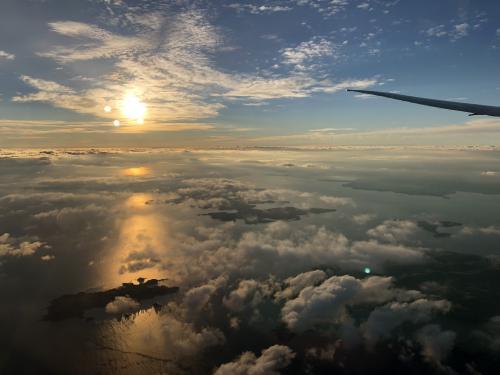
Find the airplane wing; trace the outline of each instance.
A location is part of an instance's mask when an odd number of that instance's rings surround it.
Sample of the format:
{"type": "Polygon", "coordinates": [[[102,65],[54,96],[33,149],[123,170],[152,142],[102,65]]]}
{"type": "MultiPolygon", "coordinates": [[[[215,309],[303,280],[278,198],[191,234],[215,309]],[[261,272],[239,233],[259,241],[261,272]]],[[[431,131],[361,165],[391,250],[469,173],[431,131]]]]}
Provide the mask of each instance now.
{"type": "Polygon", "coordinates": [[[465,103],[441,100],[430,99],[384,92],[363,90],[346,90],[348,91],[371,95],[379,96],[402,101],[428,106],[445,109],[470,113],[470,116],[481,115],[500,117],[500,107],[465,103]]]}

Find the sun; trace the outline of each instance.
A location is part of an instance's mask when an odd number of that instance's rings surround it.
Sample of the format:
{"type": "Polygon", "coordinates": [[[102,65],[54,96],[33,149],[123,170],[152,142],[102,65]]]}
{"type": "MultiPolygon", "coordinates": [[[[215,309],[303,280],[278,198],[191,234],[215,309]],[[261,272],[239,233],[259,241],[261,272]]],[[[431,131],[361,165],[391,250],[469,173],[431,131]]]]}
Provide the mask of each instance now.
{"type": "Polygon", "coordinates": [[[140,100],[136,95],[132,94],[128,94],[123,100],[122,105],[122,111],[124,116],[129,119],[137,122],[137,124],[143,124],[144,120],[147,110],[146,105],[140,101],[140,100]]]}

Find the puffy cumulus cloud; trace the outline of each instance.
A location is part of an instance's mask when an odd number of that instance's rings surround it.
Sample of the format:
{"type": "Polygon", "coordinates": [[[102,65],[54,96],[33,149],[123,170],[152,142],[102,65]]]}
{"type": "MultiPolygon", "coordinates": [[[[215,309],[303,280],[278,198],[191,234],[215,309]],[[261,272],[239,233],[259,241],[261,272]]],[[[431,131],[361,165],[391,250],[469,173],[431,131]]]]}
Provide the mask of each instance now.
{"type": "Polygon", "coordinates": [[[207,283],[203,285],[196,287],[190,289],[185,293],[183,301],[183,306],[191,313],[198,313],[208,306],[210,300],[213,295],[227,282],[227,278],[223,276],[218,277],[218,278],[211,280],[207,283]]]}
{"type": "Polygon", "coordinates": [[[237,312],[241,311],[248,306],[254,307],[258,306],[261,302],[264,296],[270,294],[265,289],[263,284],[260,283],[255,280],[241,280],[238,286],[235,290],[231,291],[228,297],[224,299],[223,303],[230,311],[237,312]]]}
{"type": "Polygon", "coordinates": [[[333,324],[348,322],[350,318],[346,307],[359,304],[376,303],[382,303],[391,300],[409,300],[417,298],[422,295],[417,291],[394,288],[392,277],[381,277],[375,276],[360,280],[348,275],[342,276],[333,276],[316,286],[312,285],[304,287],[296,297],[287,301],[282,309],[282,319],[291,330],[302,331],[323,323],[333,324]]]}
{"type": "Polygon", "coordinates": [[[422,354],[428,361],[439,365],[449,355],[453,348],[455,343],[456,333],[452,331],[442,331],[440,325],[427,325],[418,331],[416,337],[422,348],[422,354]]]}
{"type": "Polygon", "coordinates": [[[140,304],[132,298],[124,296],[117,296],[114,300],[108,303],[105,307],[106,313],[115,315],[122,314],[129,314],[135,312],[140,309],[140,304]]]}
{"type": "Polygon", "coordinates": [[[320,270],[315,270],[313,271],[305,272],[293,277],[288,278],[284,281],[285,287],[284,289],[276,293],[276,299],[288,299],[295,296],[302,290],[306,287],[315,285],[325,280],[327,276],[325,272],[320,270]]]}
{"type": "Polygon", "coordinates": [[[361,288],[360,281],[350,276],[335,276],[327,280],[317,287],[307,287],[301,291],[297,298],[289,301],[285,304],[282,310],[282,318],[289,328],[293,330],[304,330],[320,323],[335,323],[345,319],[347,313],[345,310],[346,305],[351,301],[361,288]]]}
{"type": "Polygon", "coordinates": [[[392,302],[384,306],[377,308],[371,312],[366,322],[361,325],[364,336],[369,343],[374,344],[380,339],[389,336],[394,329],[406,322],[417,324],[429,321],[435,313],[447,313],[451,308],[451,303],[446,300],[430,300],[425,298],[421,298],[411,302],[392,302]]]}
{"type": "Polygon", "coordinates": [[[356,224],[361,225],[367,224],[369,222],[375,219],[377,215],[373,214],[363,213],[365,214],[360,214],[354,215],[353,214],[352,219],[356,224]]]}
{"type": "Polygon", "coordinates": [[[27,241],[21,241],[18,239],[11,237],[9,233],[5,233],[0,236],[0,257],[23,257],[32,255],[41,248],[48,247],[45,243],[38,241],[31,242],[27,241]]]}
{"type": "Polygon", "coordinates": [[[235,361],[223,364],[215,370],[214,375],[278,375],[282,369],[286,368],[291,362],[295,356],[295,354],[289,347],[282,345],[274,345],[262,351],[260,356],[256,357],[254,353],[248,352],[243,353],[235,361]]]}
{"type": "Polygon", "coordinates": [[[411,221],[405,220],[386,220],[381,224],[376,227],[366,231],[369,236],[386,242],[397,243],[405,240],[416,233],[419,229],[417,224],[411,221]]]}
{"type": "Polygon", "coordinates": [[[314,225],[298,226],[294,223],[278,221],[250,231],[245,226],[229,223],[212,228],[196,227],[188,233],[175,233],[171,241],[173,249],[162,265],[182,280],[203,281],[223,274],[238,275],[242,278],[266,278],[270,273],[280,277],[285,277],[318,267],[336,267],[343,270],[353,270],[362,271],[366,266],[377,272],[382,271],[389,264],[406,265],[423,263],[428,258],[422,249],[389,243],[380,243],[374,240],[368,241],[351,241],[343,234],[329,230],[324,227],[314,225]]]}

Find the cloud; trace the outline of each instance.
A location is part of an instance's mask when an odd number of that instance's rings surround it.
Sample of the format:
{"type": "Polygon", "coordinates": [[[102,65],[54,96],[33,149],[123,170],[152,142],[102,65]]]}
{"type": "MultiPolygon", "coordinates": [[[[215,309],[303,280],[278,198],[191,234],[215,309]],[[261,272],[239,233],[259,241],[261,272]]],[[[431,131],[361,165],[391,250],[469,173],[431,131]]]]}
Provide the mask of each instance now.
{"type": "Polygon", "coordinates": [[[285,304],[282,310],[282,319],[290,329],[301,331],[320,323],[335,323],[344,319],[347,313],[345,310],[346,305],[351,301],[361,288],[360,282],[356,279],[350,276],[342,276],[340,277],[331,277],[317,287],[307,287],[301,291],[297,298],[289,301],[285,304]]]}
{"type": "Polygon", "coordinates": [[[467,23],[463,23],[455,25],[454,26],[451,33],[451,38],[454,42],[455,41],[467,36],[469,33],[470,25],[467,23]]]}
{"type": "Polygon", "coordinates": [[[360,280],[348,275],[342,276],[333,276],[316,286],[312,285],[305,286],[296,297],[286,302],[282,309],[282,319],[292,331],[303,331],[309,329],[319,324],[333,324],[347,322],[349,318],[347,307],[353,305],[371,303],[379,303],[397,298],[402,300],[416,298],[422,295],[416,291],[404,291],[393,287],[393,278],[375,276],[360,280]]]}
{"type": "Polygon", "coordinates": [[[0,60],[4,59],[7,60],[13,60],[15,59],[15,55],[4,51],[2,50],[0,50],[0,60]]]}
{"type": "Polygon", "coordinates": [[[343,144],[360,145],[372,145],[382,141],[387,144],[387,139],[391,138],[394,144],[418,144],[423,145],[431,142],[435,144],[437,137],[441,136],[446,145],[452,136],[494,134],[500,133],[500,121],[493,119],[481,119],[477,120],[468,121],[460,125],[450,125],[416,128],[389,128],[373,130],[354,130],[350,132],[331,132],[328,137],[324,137],[326,133],[303,133],[279,136],[270,136],[249,138],[249,141],[271,144],[279,144],[280,146],[291,145],[326,145],[331,146],[333,140],[343,144]],[[416,141],[415,137],[420,137],[416,141]]]}
{"type": "Polygon", "coordinates": [[[382,307],[377,308],[371,312],[366,322],[362,324],[362,329],[365,337],[369,343],[374,344],[380,339],[386,337],[396,328],[406,322],[410,322],[415,324],[429,321],[435,313],[447,313],[451,308],[451,303],[446,300],[430,300],[425,298],[421,298],[411,302],[392,302],[382,307]]]}
{"type": "Polygon", "coordinates": [[[61,35],[88,41],[77,48],[69,47],[58,47],[49,52],[39,53],[40,56],[50,58],[62,63],[115,57],[145,51],[150,45],[150,40],[144,37],[135,37],[117,35],[100,28],[98,26],[84,23],[71,21],[63,21],[57,22],[49,23],[49,27],[55,32],[61,35]]]}
{"type": "Polygon", "coordinates": [[[445,29],[445,25],[438,25],[425,30],[425,34],[429,36],[440,37],[446,36],[449,33],[444,30],[445,29]]]}
{"type": "Polygon", "coordinates": [[[105,307],[106,313],[115,315],[122,314],[129,314],[137,311],[140,307],[139,303],[133,299],[125,296],[117,296],[113,301],[108,303],[105,307]]]}
{"type": "Polygon", "coordinates": [[[226,6],[239,12],[244,12],[246,11],[252,14],[266,14],[291,11],[293,8],[288,6],[276,5],[260,5],[260,6],[252,4],[246,4],[234,3],[226,6]]]}
{"type": "Polygon", "coordinates": [[[315,270],[303,273],[302,273],[293,277],[288,278],[283,282],[286,286],[284,289],[276,293],[276,299],[289,299],[296,296],[300,291],[307,287],[316,285],[326,279],[327,276],[325,272],[320,270],[315,270]]]}
{"type": "Polygon", "coordinates": [[[373,214],[369,214],[365,213],[367,214],[358,214],[353,216],[352,219],[356,224],[361,225],[367,224],[370,221],[375,219],[377,215],[373,214]]]}
{"type": "Polygon", "coordinates": [[[327,204],[341,206],[349,205],[351,206],[355,206],[355,204],[352,198],[345,197],[325,196],[321,196],[320,195],[319,200],[327,204]]]}
{"type": "Polygon", "coordinates": [[[500,235],[500,227],[495,226],[481,227],[477,227],[465,226],[460,232],[461,234],[466,235],[474,235],[478,234],[489,235],[500,235]]]}
{"type": "Polygon", "coordinates": [[[227,281],[226,277],[221,276],[217,278],[212,280],[207,283],[203,285],[193,288],[187,291],[184,296],[183,302],[183,306],[187,309],[189,313],[199,313],[208,306],[209,302],[211,298],[227,281]]]}
{"type": "MultiPolygon", "coordinates": [[[[286,98],[303,98],[319,93],[334,93],[349,85],[360,88],[371,84],[365,80],[334,83],[311,72],[284,72],[272,75],[229,72],[215,68],[214,54],[223,49],[225,39],[220,30],[211,23],[207,13],[194,7],[181,7],[174,10],[173,6],[161,3],[146,11],[137,7],[120,6],[113,10],[113,22],[127,28],[112,28],[102,20],[96,24],[71,21],[50,22],[49,27],[53,33],[66,37],[63,45],[53,46],[39,55],[65,65],[83,61],[96,64],[105,59],[110,69],[106,73],[93,77],[82,85],[70,79],[63,83],[29,76],[19,77],[37,92],[17,95],[11,100],[15,102],[44,102],[56,107],[109,120],[108,126],[114,120],[120,120],[122,125],[117,131],[122,132],[126,129],[138,129],[120,113],[124,98],[132,93],[148,106],[145,124],[137,131],[168,130],[170,126],[181,127],[185,130],[200,130],[196,126],[189,128],[189,122],[204,120],[218,116],[228,100],[259,101],[286,98]],[[106,105],[113,109],[111,113],[103,112],[106,105]]],[[[281,51],[288,65],[301,66],[317,58],[330,56],[333,50],[330,42],[323,39],[313,39],[294,48],[281,51]]],[[[289,10],[287,6],[258,6],[246,5],[241,7],[253,9],[257,12],[275,12],[289,10]]]]}
{"type": "Polygon", "coordinates": [[[282,345],[274,345],[262,351],[261,356],[257,358],[252,352],[246,352],[242,354],[235,361],[223,364],[214,372],[214,375],[278,375],[280,370],[287,367],[295,356],[295,354],[289,347],[282,345]]]}
{"type": "Polygon", "coordinates": [[[367,231],[368,236],[387,242],[396,243],[406,240],[411,236],[413,236],[418,230],[418,225],[412,221],[404,220],[386,220],[381,224],[376,227],[371,229],[367,231]]]}
{"type": "Polygon", "coordinates": [[[295,65],[299,69],[307,68],[303,65],[315,59],[323,57],[331,57],[335,51],[331,42],[322,38],[316,38],[299,44],[298,46],[291,48],[286,48],[281,51],[284,64],[288,64],[295,65]]]}
{"type": "Polygon", "coordinates": [[[229,295],[223,302],[226,307],[230,310],[236,312],[242,311],[246,306],[248,301],[251,306],[255,306],[259,304],[262,299],[261,284],[254,280],[242,280],[239,284],[237,289],[233,290],[229,295]]]}
{"type": "Polygon", "coordinates": [[[432,363],[440,364],[451,352],[454,346],[456,337],[456,333],[452,331],[442,331],[440,326],[436,325],[427,325],[418,331],[416,337],[422,348],[422,354],[426,360],[432,363]]]}
{"type": "Polygon", "coordinates": [[[365,10],[368,10],[370,8],[370,4],[365,2],[366,3],[362,3],[358,5],[357,4],[357,8],[365,10]]]}
{"type": "Polygon", "coordinates": [[[26,241],[21,241],[18,239],[11,237],[9,233],[5,233],[0,236],[0,257],[24,257],[33,255],[38,250],[42,248],[48,246],[44,243],[39,241],[32,242],[26,241]]]}
{"type": "Polygon", "coordinates": [[[482,171],[481,174],[481,176],[493,177],[498,175],[498,172],[494,171],[482,171]]]}

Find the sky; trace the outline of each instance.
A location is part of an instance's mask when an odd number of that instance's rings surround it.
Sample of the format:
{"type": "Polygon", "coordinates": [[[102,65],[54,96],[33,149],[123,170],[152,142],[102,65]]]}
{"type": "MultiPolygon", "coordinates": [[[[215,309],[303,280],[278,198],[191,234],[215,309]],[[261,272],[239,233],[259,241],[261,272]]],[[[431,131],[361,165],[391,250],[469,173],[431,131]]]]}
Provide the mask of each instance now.
{"type": "Polygon", "coordinates": [[[435,98],[494,105],[500,104],[500,20],[500,2],[491,0],[390,1],[374,0],[205,1],[89,0],[1,0],[0,12],[0,147],[197,146],[315,146],[385,144],[500,144],[500,121],[487,117],[469,118],[464,114],[346,93],[347,88],[365,88],[435,98]]]}

